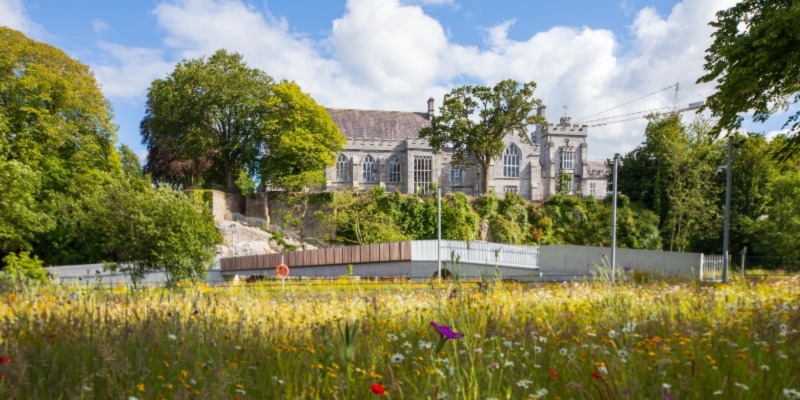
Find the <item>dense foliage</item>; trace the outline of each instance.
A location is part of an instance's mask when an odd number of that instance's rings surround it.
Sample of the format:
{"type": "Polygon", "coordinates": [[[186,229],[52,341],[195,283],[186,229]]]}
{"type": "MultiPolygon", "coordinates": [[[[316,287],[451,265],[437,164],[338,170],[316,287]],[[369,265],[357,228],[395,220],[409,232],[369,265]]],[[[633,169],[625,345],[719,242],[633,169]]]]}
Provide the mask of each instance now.
{"type": "MultiPolygon", "coordinates": [[[[512,193],[500,200],[492,193],[471,200],[462,193],[451,193],[442,197],[442,238],[450,240],[484,240],[514,244],[572,244],[596,246],[610,246],[611,201],[561,196],[555,196],[541,205],[526,202],[519,196],[512,193]]],[[[316,217],[328,225],[335,234],[331,239],[342,243],[361,244],[416,239],[421,240],[437,238],[437,207],[435,194],[422,196],[387,193],[380,187],[369,192],[343,191],[333,192],[330,202],[323,202],[322,211],[316,212],[316,217]]],[[[630,206],[627,201],[620,201],[618,212],[618,246],[645,249],[657,249],[661,247],[661,239],[658,233],[658,216],[642,208],[630,206]]]]}
{"type": "Polygon", "coordinates": [[[51,46],[30,40],[18,32],[0,26],[0,192],[0,256],[5,276],[40,278],[32,266],[108,262],[132,263],[140,267],[133,275],[139,278],[143,272],[164,267],[173,279],[201,276],[214,254],[214,245],[221,240],[208,210],[201,210],[194,201],[182,193],[163,187],[156,189],[142,172],[137,156],[126,146],[116,149],[115,126],[109,121],[112,111],[89,69],[51,46]]]}
{"type": "MultiPolygon", "coordinates": [[[[650,210],[655,214],[654,219],[664,250],[694,251],[720,255],[722,246],[727,146],[727,140],[715,138],[711,124],[704,120],[696,120],[686,126],[675,113],[652,118],[646,130],[644,142],[634,150],[624,155],[619,172],[619,191],[628,197],[635,207],[650,210]]],[[[800,267],[800,254],[794,250],[796,242],[792,219],[788,217],[799,204],[792,191],[799,187],[793,177],[800,163],[797,155],[785,157],[778,156],[789,140],[785,135],[769,140],[759,133],[733,135],[730,235],[730,251],[734,256],[746,248],[755,265],[789,268],[800,267]]]]}
{"type": "Polygon", "coordinates": [[[454,159],[457,163],[470,164],[475,160],[483,172],[482,190],[485,195],[489,190],[489,180],[488,171],[491,162],[500,156],[505,146],[503,140],[508,135],[517,135],[521,138],[527,138],[528,126],[545,122],[540,117],[530,115],[535,107],[541,104],[541,100],[534,97],[535,82],[520,84],[513,80],[503,80],[493,87],[475,86],[464,86],[454,89],[445,96],[438,115],[434,116],[430,127],[421,129],[420,137],[427,138],[432,148],[439,152],[446,147],[454,152],[454,159]]]}
{"type": "Polygon", "coordinates": [[[196,187],[202,184],[222,184],[230,190],[239,187],[253,187],[247,178],[260,175],[262,182],[291,189],[317,185],[322,181],[325,167],[333,164],[335,155],[344,144],[344,139],[326,111],[292,82],[274,83],[272,78],[259,69],[247,67],[240,55],[223,49],[208,57],[180,62],[168,77],[153,81],[149,90],[145,117],[141,123],[141,132],[149,153],[145,169],[157,181],[189,187],[196,187]]]}
{"type": "Polygon", "coordinates": [[[784,125],[794,136],[786,143],[791,145],[783,153],[787,155],[800,149],[800,138],[797,134],[800,127],[800,113],[795,106],[800,98],[800,23],[800,4],[795,0],[742,0],[732,7],[717,13],[717,20],[709,24],[717,30],[713,35],[714,41],[707,50],[705,69],[707,73],[698,82],[715,82],[717,91],[708,98],[706,106],[718,120],[717,130],[726,129],[732,130],[740,128],[743,121],[743,114],[752,112],[754,121],[766,121],[773,113],[792,112],[784,125]]]}

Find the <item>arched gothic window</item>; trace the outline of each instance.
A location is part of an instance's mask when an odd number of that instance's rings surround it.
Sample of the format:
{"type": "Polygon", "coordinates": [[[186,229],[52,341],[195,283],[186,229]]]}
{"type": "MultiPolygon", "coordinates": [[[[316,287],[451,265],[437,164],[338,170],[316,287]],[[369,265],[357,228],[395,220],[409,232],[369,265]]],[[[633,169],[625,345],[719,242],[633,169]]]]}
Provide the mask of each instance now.
{"type": "Polygon", "coordinates": [[[377,173],[376,165],[375,160],[371,155],[367,155],[364,160],[362,164],[362,182],[375,182],[377,173]]]}
{"type": "Polygon", "coordinates": [[[348,162],[348,158],[344,154],[340,154],[337,159],[336,168],[336,181],[341,182],[348,182],[352,179],[349,174],[348,162]]]}
{"type": "Polygon", "coordinates": [[[521,153],[519,149],[516,145],[512,144],[506,148],[503,153],[503,177],[519,177],[520,171],[520,167],[521,153]]]}
{"type": "Polygon", "coordinates": [[[398,156],[395,155],[390,158],[388,162],[388,183],[401,183],[401,164],[398,156]]]}

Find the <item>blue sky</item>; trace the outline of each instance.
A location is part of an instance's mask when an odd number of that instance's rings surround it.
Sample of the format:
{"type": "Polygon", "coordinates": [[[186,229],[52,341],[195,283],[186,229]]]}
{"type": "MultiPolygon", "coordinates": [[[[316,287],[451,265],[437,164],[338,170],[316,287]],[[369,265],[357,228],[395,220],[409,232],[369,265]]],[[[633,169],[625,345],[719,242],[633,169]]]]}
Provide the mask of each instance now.
{"type": "MultiPolygon", "coordinates": [[[[733,0],[492,1],[466,0],[355,0],[343,1],[141,0],[114,1],[0,0],[0,24],[23,31],[30,37],[51,44],[91,67],[114,108],[120,141],[132,147],[142,158],[146,155],[138,131],[147,89],[153,80],[168,75],[179,60],[207,55],[222,47],[242,53],[247,63],[277,78],[294,80],[325,107],[424,111],[428,97],[435,97],[437,105],[451,88],[464,84],[493,84],[504,78],[538,82],[537,94],[548,107],[548,118],[553,122],[566,113],[577,120],[643,96],[679,82],[682,86],[681,104],[698,101],[713,92],[713,86],[693,84],[702,73],[703,55],[711,40],[709,23],[717,10],[732,6],[733,0]]],[[[631,150],[641,142],[645,123],[641,120],[589,129],[590,157],[596,159],[631,150]]],[[[608,116],[673,105],[674,91],[668,90],[600,116],[608,116]]],[[[765,132],[778,131],[785,118],[776,117],[766,124],[747,128],[765,132]]]]}

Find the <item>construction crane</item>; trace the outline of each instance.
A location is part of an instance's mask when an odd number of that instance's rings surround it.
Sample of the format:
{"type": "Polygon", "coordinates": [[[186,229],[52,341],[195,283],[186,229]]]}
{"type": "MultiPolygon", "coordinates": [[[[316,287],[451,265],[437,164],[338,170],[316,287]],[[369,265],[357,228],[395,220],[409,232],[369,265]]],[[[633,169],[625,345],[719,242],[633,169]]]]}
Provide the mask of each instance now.
{"type": "Polygon", "coordinates": [[[699,109],[704,105],[704,101],[694,102],[685,107],[677,108],[680,101],[680,83],[675,84],[628,102],[586,117],[578,121],[578,124],[590,127],[595,127],[631,121],[646,117],[653,114],[659,114],[672,112],[677,113],[681,113],[699,109]],[[649,97],[673,88],[675,88],[675,99],[672,107],[662,107],[607,117],[590,119],[649,97]]]}

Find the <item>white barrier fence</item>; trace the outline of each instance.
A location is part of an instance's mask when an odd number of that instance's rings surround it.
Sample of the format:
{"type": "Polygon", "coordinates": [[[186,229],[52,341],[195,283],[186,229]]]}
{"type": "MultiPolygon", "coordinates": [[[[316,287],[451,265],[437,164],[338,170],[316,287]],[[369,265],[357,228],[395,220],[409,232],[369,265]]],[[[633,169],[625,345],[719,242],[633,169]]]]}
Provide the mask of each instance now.
{"type": "MultiPolygon", "coordinates": [[[[473,264],[539,270],[539,250],[536,246],[516,245],[511,245],[483,242],[473,242],[441,240],[441,261],[446,262],[458,262],[464,264],[473,264]]],[[[426,240],[424,241],[411,241],[411,261],[437,261],[438,240],[426,240]]]]}
{"type": "MultiPolygon", "coordinates": [[[[700,280],[712,280],[716,281],[722,279],[723,262],[724,260],[722,255],[701,255],[700,280]]],[[[728,263],[729,267],[731,259],[729,255],[728,263]]]]}

